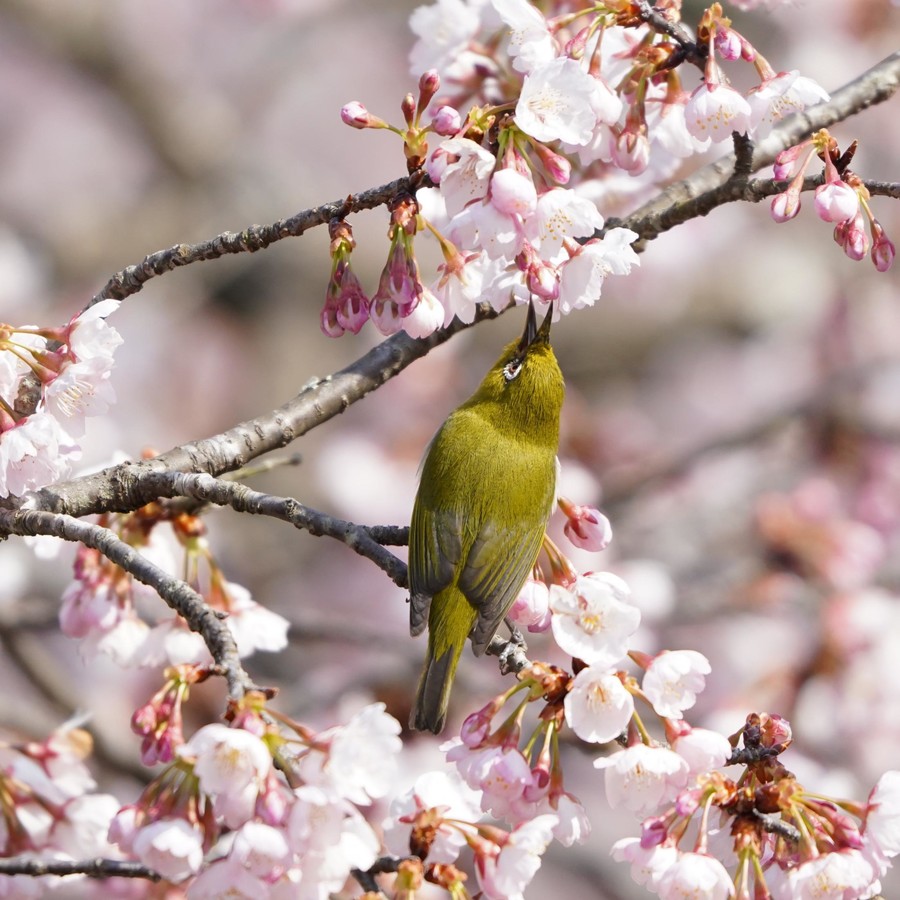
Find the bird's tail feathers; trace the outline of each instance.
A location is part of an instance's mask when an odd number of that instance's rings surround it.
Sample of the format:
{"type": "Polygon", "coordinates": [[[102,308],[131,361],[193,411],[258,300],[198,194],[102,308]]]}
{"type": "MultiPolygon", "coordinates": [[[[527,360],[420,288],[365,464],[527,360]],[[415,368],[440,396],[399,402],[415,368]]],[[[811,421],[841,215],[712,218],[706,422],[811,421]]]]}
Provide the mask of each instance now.
{"type": "Polygon", "coordinates": [[[457,666],[464,644],[462,643],[449,646],[439,657],[435,656],[429,639],[429,648],[423,672],[419,682],[414,707],[410,716],[409,727],[419,731],[429,731],[437,735],[443,729],[448,708],[451,689],[457,666]]]}

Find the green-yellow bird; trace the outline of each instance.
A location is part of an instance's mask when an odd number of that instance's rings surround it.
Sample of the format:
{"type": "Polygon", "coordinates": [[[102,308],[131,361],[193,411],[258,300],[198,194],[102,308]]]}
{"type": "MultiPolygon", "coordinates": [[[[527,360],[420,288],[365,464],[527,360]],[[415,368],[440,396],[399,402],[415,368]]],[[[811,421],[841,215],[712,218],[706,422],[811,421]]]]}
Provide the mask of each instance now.
{"type": "Polygon", "coordinates": [[[414,636],[429,628],[427,655],[409,727],[439,733],[444,725],[452,682],[465,641],[470,636],[475,656],[483,654],[521,589],[537,559],[554,500],[560,414],[564,395],[564,381],[549,341],[552,307],[538,329],[534,306],[530,303],[523,338],[508,345],[472,397],[448,416],[427,449],[412,515],[409,543],[410,631],[414,636]]]}

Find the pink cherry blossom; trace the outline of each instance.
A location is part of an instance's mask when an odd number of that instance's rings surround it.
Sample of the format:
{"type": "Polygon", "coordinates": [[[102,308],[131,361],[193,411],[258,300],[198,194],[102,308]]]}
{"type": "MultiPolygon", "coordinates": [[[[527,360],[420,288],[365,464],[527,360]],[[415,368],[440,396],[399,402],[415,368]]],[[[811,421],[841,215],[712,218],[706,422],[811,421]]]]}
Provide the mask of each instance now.
{"type": "Polygon", "coordinates": [[[549,605],[550,595],[548,586],[542,581],[536,581],[530,578],[523,587],[508,614],[512,620],[526,627],[531,632],[539,632],[547,630],[551,624],[551,617],[549,605]]]}
{"type": "Polygon", "coordinates": [[[859,209],[859,196],[856,191],[847,184],[841,181],[835,181],[826,183],[816,188],[814,201],[817,214],[825,221],[837,223],[854,217],[859,209]]]}

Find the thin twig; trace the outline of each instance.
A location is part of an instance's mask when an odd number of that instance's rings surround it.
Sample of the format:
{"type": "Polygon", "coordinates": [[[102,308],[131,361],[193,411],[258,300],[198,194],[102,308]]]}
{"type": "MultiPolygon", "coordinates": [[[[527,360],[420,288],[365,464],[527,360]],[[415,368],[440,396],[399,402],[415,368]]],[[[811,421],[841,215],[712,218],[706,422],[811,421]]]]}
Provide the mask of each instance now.
{"type": "Polygon", "coordinates": [[[138,292],[148,280],[177,268],[197,262],[215,259],[226,255],[257,251],[285,238],[301,236],[308,229],[365,209],[372,209],[384,204],[401,192],[414,192],[420,179],[404,177],[384,185],[349,196],[345,199],[329,202],[267,225],[251,225],[239,232],[224,232],[208,240],[195,244],[180,244],[149,254],[141,263],[129,266],[112,276],[104,287],[92,299],[89,306],[106,299],[123,299],[138,292]]]}
{"type": "Polygon", "coordinates": [[[407,566],[377,542],[366,528],[307,507],[292,498],[281,497],[256,491],[240,483],[214,478],[210,475],[163,472],[146,475],[141,481],[142,499],[146,502],[162,497],[188,496],[207,503],[230,507],[239,512],[267,516],[285,521],[316,536],[328,536],[338,539],[355,552],[375,563],[400,587],[407,587],[407,566]]]}
{"type": "Polygon", "coordinates": [[[7,876],[24,875],[36,877],[53,876],[84,875],[91,878],[104,879],[112,877],[137,878],[158,882],[162,880],[162,876],[155,871],[139,863],[131,861],[99,858],[78,861],[44,860],[29,858],[0,858],[0,873],[7,876]]]}
{"type": "Polygon", "coordinates": [[[255,687],[241,664],[236,644],[229,628],[188,584],[168,574],[119,538],[109,529],[64,515],[36,510],[0,510],[0,533],[24,535],[46,534],[69,541],[78,542],[98,551],[142,583],[151,586],[169,606],[182,617],[191,629],[201,635],[213,658],[225,675],[230,697],[238,699],[255,687]]]}

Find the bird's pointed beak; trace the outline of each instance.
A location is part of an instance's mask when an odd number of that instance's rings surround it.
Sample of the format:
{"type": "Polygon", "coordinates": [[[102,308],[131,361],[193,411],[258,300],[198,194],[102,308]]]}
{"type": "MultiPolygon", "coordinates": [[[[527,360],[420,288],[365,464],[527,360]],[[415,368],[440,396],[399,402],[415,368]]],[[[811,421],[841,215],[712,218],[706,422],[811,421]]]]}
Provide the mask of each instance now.
{"type": "Polygon", "coordinates": [[[523,353],[529,346],[537,341],[548,343],[549,339],[550,328],[552,320],[553,308],[552,301],[544,320],[538,328],[535,308],[533,303],[530,299],[525,329],[519,344],[519,352],[523,353]]]}

